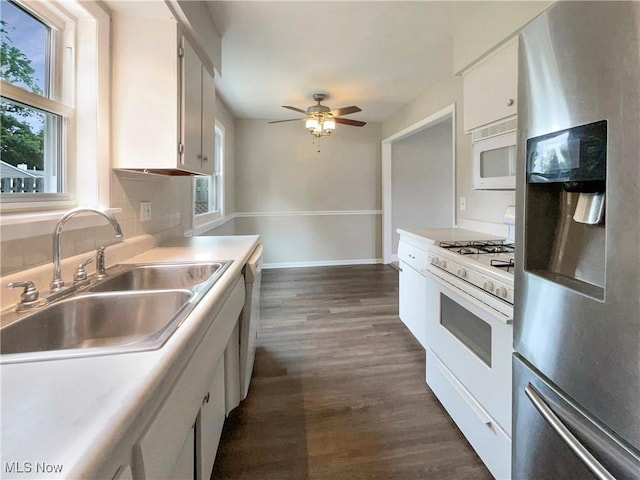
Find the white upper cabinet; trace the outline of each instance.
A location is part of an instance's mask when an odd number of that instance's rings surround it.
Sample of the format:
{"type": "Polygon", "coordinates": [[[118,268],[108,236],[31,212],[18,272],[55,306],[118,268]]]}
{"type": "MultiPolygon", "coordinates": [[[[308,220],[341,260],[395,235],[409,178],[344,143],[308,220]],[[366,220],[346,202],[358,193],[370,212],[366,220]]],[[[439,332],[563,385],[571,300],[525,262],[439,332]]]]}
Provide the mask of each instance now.
{"type": "Polygon", "coordinates": [[[214,79],[205,68],[197,54],[189,42],[183,36],[182,41],[182,82],[181,95],[182,119],[181,137],[182,145],[180,162],[184,169],[189,171],[209,174],[213,172],[214,141],[215,118],[214,120],[215,94],[214,79]]]}
{"type": "Polygon", "coordinates": [[[113,19],[112,50],[112,168],[163,174],[210,174],[213,170],[213,147],[215,94],[212,75],[205,69],[194,49],[190,46],[173,17],[163,18],[115,15],[113,19]]]}
{"type": "Polygon", "coordinates": [[[467,132],[517,114],[517,83],[518,61],[518,48],[517,39],[514,39],[465,72],[463,78],[464,112],[464,127],[467,132]]]}

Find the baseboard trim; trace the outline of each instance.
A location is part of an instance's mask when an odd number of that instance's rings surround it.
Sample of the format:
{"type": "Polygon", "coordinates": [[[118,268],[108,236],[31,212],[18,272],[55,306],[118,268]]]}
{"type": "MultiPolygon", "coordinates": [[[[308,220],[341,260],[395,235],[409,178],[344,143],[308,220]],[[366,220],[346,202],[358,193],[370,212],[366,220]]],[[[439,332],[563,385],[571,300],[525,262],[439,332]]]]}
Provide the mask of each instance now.
{"type": "Polygon", "coordinates": [[[375,259],[358,259],[336,260],[328,260],[305,262],[292,262],[270,263],[263,263],[263,269],[273,269],[296,268],[312,267],[333,266],[361,265],[378,264],[382,264],[383,262],[381,258],[375,259]]]}

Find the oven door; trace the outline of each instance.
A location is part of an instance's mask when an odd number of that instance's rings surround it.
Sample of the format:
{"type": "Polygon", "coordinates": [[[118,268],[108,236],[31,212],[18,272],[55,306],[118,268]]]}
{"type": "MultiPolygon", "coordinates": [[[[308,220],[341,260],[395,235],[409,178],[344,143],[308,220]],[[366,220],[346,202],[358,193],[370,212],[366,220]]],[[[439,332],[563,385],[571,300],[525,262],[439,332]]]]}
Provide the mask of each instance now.
{"type": "Polygon", "coordinates": [[[435,301],[428,316],[427,333],[429,347],[439,359],[484,409],[490,414],[510,438],[511,434],[512,334],[511,318],[483,302],[479,297],[491,297],[487,294],[453,276],[449,281],[442,278],[443,272],[435,273],[429,269],[424,272],[434,282],[429,282],[437,292],[432,297],[435,301]]]}

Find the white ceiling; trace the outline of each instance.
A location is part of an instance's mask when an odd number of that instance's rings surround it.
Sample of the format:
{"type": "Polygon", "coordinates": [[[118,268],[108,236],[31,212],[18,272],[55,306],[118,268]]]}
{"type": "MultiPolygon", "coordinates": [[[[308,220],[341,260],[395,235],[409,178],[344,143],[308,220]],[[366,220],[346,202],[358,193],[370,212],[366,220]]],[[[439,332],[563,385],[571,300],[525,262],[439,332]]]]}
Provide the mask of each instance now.
{"type": "Polygon", "coordinates": [[[318,92],[329,94],[325,104],[333,109],[353,105],[358,106],[364,111],[345,117],[369,122],[382,121],[433,85],[452,74],[453,34],[456,20],[463,11],[463,2],[443,1],[341,1],[337,2],[323,1],[214,1],[208,3],[216,28],[222,37],[222,76],[215,81],[220,95],[236,117],[276,120],[300,117],[294,112],[284,109],[281,105],[289,105],[304,109],[313,104],[312,94],[318,92]]]}

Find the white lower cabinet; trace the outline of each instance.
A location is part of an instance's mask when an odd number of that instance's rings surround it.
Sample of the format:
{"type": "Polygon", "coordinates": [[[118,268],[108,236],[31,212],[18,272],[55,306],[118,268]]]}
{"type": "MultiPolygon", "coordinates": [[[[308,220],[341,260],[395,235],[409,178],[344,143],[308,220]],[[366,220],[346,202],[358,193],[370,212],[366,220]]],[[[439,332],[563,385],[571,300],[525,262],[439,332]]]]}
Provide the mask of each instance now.
{"type": "Polygon", "coordinates": [[[196,443],[195,438],[195,423],[186,438],[175,464],[174,469],[169,478],[173,480],[179,480],[196,478],[195,463],[195,447],[196,443]]]}
{"type": "Polygon", "coordinates": [[[399,317],[425,349],[427,345],[427,304],[425,298],[427,287],[425,278],[419,270],[425,268],[427,253],[423,250],[402,241],[400,241],[398,251],[400,262],[399,287],[399,317]]]}
{"type": "Polygon", "coordinates": [[[426,352],[426,379],[429,386],[492,474],[497,479],[502,480],[511,478],[511,441],[509,437],[501,428],[495,420],[428,347],[426,352]]]}
{"type": "Polygon", "coordinates": [[[199,468],[202,473],[201,478],[205,479],[209,479],[211,475],[225,419],[225,362],[220,361],[216,369],[210,387],[204,398],[200,414],[200,419],[198,431],[198,441],[199,447],[197,456],[200,460],[200,464],[199,468]]]}
{"type": "Polygon", "coordinates": [[[244,303],[245,291],[244,280],[240,277],[191,358],[149,426],[134,448],[133,476],[137,480],[171,478],[178,468],[187,475],[179,478],[209,478],[224,419],[225,405],[224,370],[224,350],[239,317],[244,303]],[[194,447],[190,449],[193,464],[199,467],[190,470],[187,465],[189,444],[194,447]],[[199,423],[201,428],[196,427],[195,435],[193,427],[199,423]]]}
{"type": "Polygon", "coordinates": [[[422,346],[426,348],[426,302],[424,301],[425,289],[425,278],[418,272],[404,262],[400,262],[400,266],[401,270],[399,280],[399,316],[403,322],[422,346]]]}
{"type": "Polygon", "coordinates": [[[236,325],[227,344],[224,354],[224,359],[225,363],[224,368],[225,406],[225,414],[227,415],[240,404],[241,396],[240,367],[240,320],[236,325]]]}

